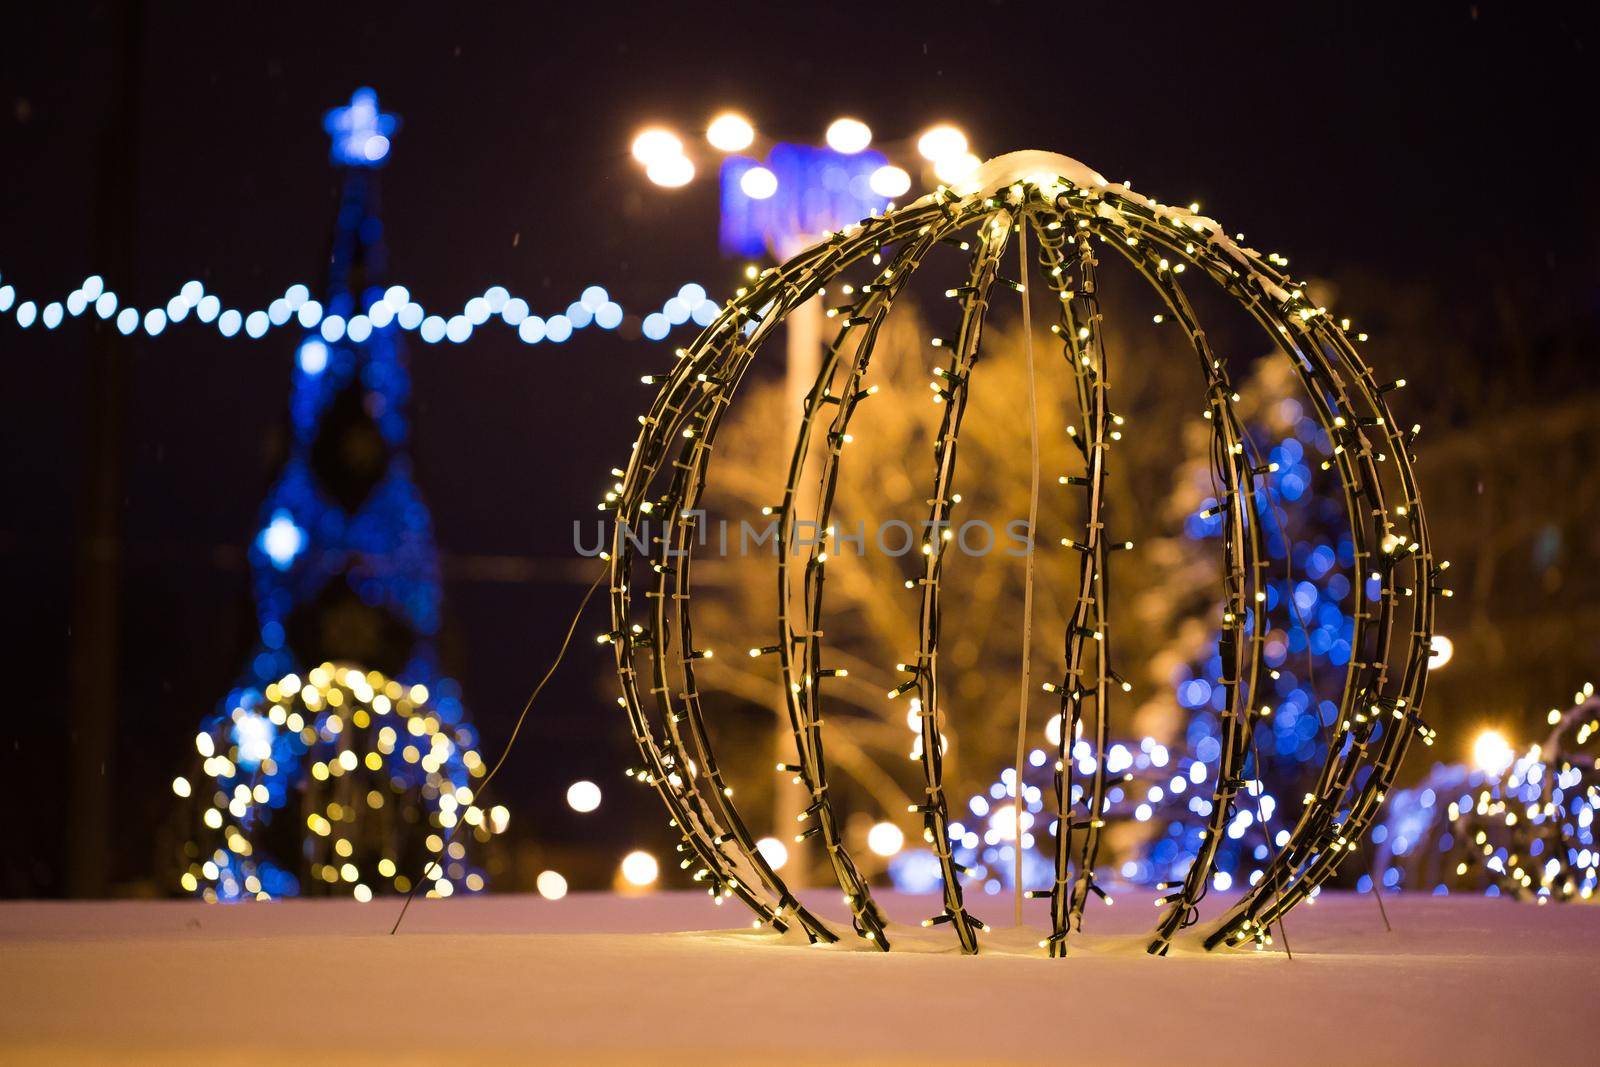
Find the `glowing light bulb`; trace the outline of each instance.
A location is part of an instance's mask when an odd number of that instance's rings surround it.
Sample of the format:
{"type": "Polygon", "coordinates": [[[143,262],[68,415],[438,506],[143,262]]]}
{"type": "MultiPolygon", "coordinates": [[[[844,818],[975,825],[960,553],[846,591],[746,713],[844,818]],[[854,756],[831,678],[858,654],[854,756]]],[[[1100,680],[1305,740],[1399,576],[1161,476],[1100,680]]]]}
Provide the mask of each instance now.
{"type": "Polygon", "coordinates": [[[287,570],[304,547],[306,539],[304,531],[295,523],[288,510],[280,509],[275,511],[271,520],[258,536],[258,544],[267,555],[276,569],[287,570]]]}
{"type": "Polygon", "coordinates": [[[547,870],[539,873],[536,878],[535,887],[540,896],[548,900],[560,900],[567,894],[568,884],[565,878],[558,872],[551,870],[547,870]]]}
{"type": "Polygon", "coordinates": [[[687,157],[677,155],[661,157],[647,164],[646,175],[651,182],[662,187],[673,188],[681,187],[689,183],[695,175],[694,165],[687,157]]]}
{"type": "Polygon", "coordinates": [[[1491,775],[1497,776],[1505,772],[1515,760],[1515,754],[1510,744],[1500,732],[1494,729],[1485,729],[1476,736],[1473,747],[1473,759],[1478,768],[1491,775]]]}
{"type": "Polygon", "coordinates": [[[876,169],[869,177],[869,188],[877,195],[891,199],[901,196],[909,190],[911,182],[909,174],[901,168],[893,165],[886,165],[876,169]]]}
{"type": "Polygon", "coordinates": [[[620,869],[623,879],[630,885],[641,888],[653,885],[658,878],[659,868],[656,859],[645,851],[634,851],[625,856],[621,864],[620,869]]]}
{"type": "Polygon", "coordinates": [[[834,151],[844,154],[855,154],[864,150],[871,144],[872,132],[866,124],[853,118],[845,117],[836,120],[828,126],[825,136],[827,143],[834,151]]]}
{"type": "Polygon", "coordinates": [[[968,145],[966,136],[957,128],[948,124],[941,124],[933,127],[923,133],[919,138],[917,146],[919,153],[926,159],[935,163],[951,158],[959,157],[967,153],[968,145]]]}
{"type": "Polygon", "coordinates": [[[740,188],[750,199],[761,200],[768,199],[776,193],[778,186],[778,180],[775,174],[767,168],[758,166],[745,171],[740,180],[740,188]]]}
{"type": "Polygon", "coordinates": [[[1062,734],[1062,716],[1058,714],[1047,720],[1045,727],[1045,734],[1048,742],[1053,746],[1059,746],[1062,734]]]}
{"type": "Polygon", "coordinates": [[[677,136],[669,131],[659,128],[650,128],[639,133],[632,142],[631,151],[636,161],[648,167],[657,162],[683,156],[683,144],[677,136]]]}
{"type": "Polygon", "coordinates": [[[976,172],[981,162],[974,154],[964,152],[938,159],[934,165],[935,173],[939,180],[947,184],[962,182],[976,172]]]}
{"type": "Polygon", "coordinates": [[[580,780],[571,784],[566,793],[566,801],[571,808],[580,813],[587,813],[596,810],[601,802],[601,790],[595,783],[585,780],[580,780]]]}
{"type": "Polygon", "coordinates": [[[741,151],[749,146],[754,140],[755,132],[750,122],[741,115],[733,112],[725,112],[713,119],[706,132],[707,141],[720,151],[729,152],[741,151]]]}
{"type": "Polygon", "coordinates": [[[788,860],[788,851],[783,842],[773,837],[763,837],[756,842],[756,847],[758,851],[774,871],[782,869],[788,860]]]}
{"type": "Polygon", "coordinates": [[[1013,804],[1008,802],[1003,804],[998,804],[993,808],[990,818],[990,827],[996,838],[1003,840],[1015,840],[1017,829],[1016,812],[1013,804]]]}
{"type": "Polygon", "coordinates": [[[1443,667],[1449,663],[1453,657],[1453,643],[1451,639],[1441,634],[1434,634],[1431,639],[1430,653],[1428,666],[1430,670],[1435,670],[1443,667]]]}
{"type": "Polygon", "coordinates": [[[321,340],[309,339],[301,345],[298,355],[299,361],[302,372],[309,376],[320,375],[326,368],[328,361],[328,348],[321,340]]]}
{"type": "Polygon", "coordinates": [[[904,834],[895,824],[887,822],[879,822],[872,827],[868,834],[868,846],[871,851],[880,856],[887,857],[893,856],[900,852],[904,844],[904,834]]]}

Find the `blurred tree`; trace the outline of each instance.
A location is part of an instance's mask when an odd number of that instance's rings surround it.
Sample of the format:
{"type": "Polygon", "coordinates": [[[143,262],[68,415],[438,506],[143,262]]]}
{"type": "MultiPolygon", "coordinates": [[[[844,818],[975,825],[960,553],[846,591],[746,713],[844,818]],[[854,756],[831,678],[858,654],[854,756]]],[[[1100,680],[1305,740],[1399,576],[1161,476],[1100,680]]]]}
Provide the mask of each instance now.
{"type": "MultiPolygon", "coordinates": [[[[1492,288],[1465,301],[1426,282],[1404,284],[1355,274],[1323,288],[1371,331],[1371,361],[1411,383],[1395,401],[1398,416],[1423,427],[1417,443],[1419,477],[1437,550],[1452,563],[1448,582],[1456,595],[1439,606],[1438,630],[1454,643],[1452,660],[1430,676],[1426,717],[1444,736],[1439,758],[1467,759],[1473,736],[1487,721],[1522,743],[1543,736],[1545,710],[1576,682],[1593,677],[1600,662],[1600,443],[1600,383],[1592,369],[1600,346],[1600,319],[1592,304],[1574,306],[1553,292],[1540,272],[1507,269],[1492,288]]],[[[1405,776],[1414,782],[1426,769],[1419,766],[1405,776]]]]}
{"type": "MultiPolygon", "coordinates": [[[[1276,467],[1262,478],[1258,515],[1268,560],[1265,662],[1272,671],[1260,702],[1275,709],[1257,724],[1245,776],[1262,784],[1251,798],[1242,798],[1216,860],[1220,886],[1251,876],[1272,855],[1273,843],[1260,831],[1263,818],[1275,836],[1290,829],[1327,753],[1327,742],[1351,661],[1352,612],[1365,591],[1354,572],[1348,513],[1335,473],[1320,468],[1332,449],[1327,435],[1297,397],[1302,391],[1290,363],[1274,353],[1257,360],[1239,387],[1235,409],[1257,453],[1276,467]],[[1279,798],[1288,798],[1292,807],[1279,813],[1279,798]]],[[[1176,634],[1167,654],[1188,657],[1169,679],[1177,703],[1187,711],[1177,762],[1215,766],[1219,755],[1223,690],[1214,684],[1222,672],[1215,629],[1196,652],[1192,638],[1176,634]]],[[[1211,804],[1204,794],[1167,790],[1164,804],[1152,805],[1152,822],[1161,829],[1141,859],[1123,868],[1123,875],[1138,882],[1179,881],[1199,846],[1211,804]]],[[[1212,443],[1204,428],[1188,428],[1168,513],[1182,528],[1185,555],[1215,556],[1207,544],[1223,535],[1223,519],[1209,513],[1218,503],[1209,455],[1212,443]]],[[[1213,620],[1221,613],[1221,585],[1211,589],[1199,618],[1213,620]]]]}
{"type": "MultiPolygon", "coordinates": [[[[917,646],[917,599],[904,585],[920,571],[919,542],[933,470],[933,437],[940,416],[928,384],[937,360],[924,318],[915,307],[902,306],[890,317],[877,346],[868,382],[879,387],[853,425],[833,510],[838,538],[830,551],[825,623],[829,664],[849,671],[828,688],[827,744],[846,780],[835,786],[856,846],[879,818],[915,829],[906,807],[920,787],[907,705],[884,697],[902,679],[893,668],[917,646]]],[[[983,788],[1014,758],[1020,668],[1024,572],[1019,532],[1029,512],[1027,367],[1020,326],[1005,308],[986,336],[962,431],[956,489],[961,493],[958,564],[946,570],[941,654],[950,710],[945,782],[952,798],[983,788]]],[[[1118,729],[1171,733],[1179,725],[1169,677],[1187,654],[1170,651],[1175,602],[1202,601],[1218,566],[1157,532],[1166,518],[1163,487],[1171,478],[1172,427],[1185,412],[1197,424],[1199,407],[1181,387],[1199,382],[1188,352],[1159,331],[1141,331],[1140,348],[1122,344],[1110,314],[1116,368],[1114,403],[1126,419],[1110,501],[1114,538],[1134,540],[1142,550],[1119,556],[1115,573],[1117,656],[1135,689],[1112,713],[1118,729]]],[[[697,634],[719,650],[770,644],[775,630],[776,592],[770,543],[740,551],[739,523],[759,529],[767,522],[760,510],[778,500],[794,443],[772,429],[788,424],[782,381],[750,381],[718,439],[718,459],[706,504],[711,527],[727,522],[727,552],[697,555],[697,634]]],[[[1041,746],[1058,700],[1038,690],[1038,682],[1059,677],[1066,612],[1076,594],[1078,558],[1057,543],[1081,525],[1081,490],[1056,484],[1059,475],[1081,473],[1083,459],[1065,432],[1077,419],[1076,403],[1058,339],[1042,331],[1035,339],[1042,480],[1036,569],[1029,743],[1041,746]]],[[[699,676],[718,729],[718,744],[743,758],[724,760],[725,769],[771,764],[757,757],[784,709],[774,661],[733,654],[705,663],[699,676]]],[[[749,779],[741,792],[773,794],[773,784],[749,779]]],[[[1206,632],[1198,624],[1181,628],[1198,647],[1206,632]]],[[[781,774],[775,788],[792,788],[781,774]]]]}

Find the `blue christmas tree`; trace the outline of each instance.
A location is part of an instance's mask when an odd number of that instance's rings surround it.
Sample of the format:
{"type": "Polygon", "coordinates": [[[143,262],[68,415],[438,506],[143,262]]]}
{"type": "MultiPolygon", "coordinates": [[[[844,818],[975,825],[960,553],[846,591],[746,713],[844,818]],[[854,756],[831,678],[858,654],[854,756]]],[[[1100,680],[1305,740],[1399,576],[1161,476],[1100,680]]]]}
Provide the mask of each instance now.
{"type": "Polygon", "coordinates": [[[259,637],[243,677],[196,740],[201,774],[173,785],[199,809],[203,839],[187,843],[183,888],[219,899],[283,895],[339,887],[362,898],[387,888],[406,890],[429,859],[430,893],[483,888],[483,874],[466,862],[465,845],[447,840],[461,819],[480,843],[505,826],[505,809],[483,812],[472,803],[471,782],[484,773],[475,732],[464,720],[457,683],[442,675],[437,650],[442,594],[430,513],[415,483],[408,454],[410,381],[396,316],[410,294],[383,287],[385,260],[378,177],[399,122],[379,109],[375,92],[364,88],[324,119],[342,186],[321,302],[297,286],[270,307],[269,316],[306,325],[293,362],[287,456],[262,508],[260,527],[249,552],[259,637]]]}
{"type": "MultiPolygon", "coordinates": [[[[1293,394],[1292,373],[1281,360],[1265,359],[1254,369],[1240,409],[1256,454],[1272,465],[1259,484],[1256,519],[1271,566],[1267,583],[1265,660],[1270,671],[1260,703],[1273,711],[1258,721],[1244,770],[1245,783],[1217,857],[1217,888],[1254,879],[1292,827],[1293,813],[1279,809],[1279,797],[1297,800],[1306,792],[1327,754],[1327,739],[1337,718],[1337,701],[1350,663],[1354,605],[1367,591],[1357,585],[1348,519],[1335,475],[1321,468],[1333,447],[1320,425],[1297,399],[1259,400],[1293,394]]],[[[1219,718],[1225,694],[1216,681],[1222,673],[1215,634],[1205,649],[1173,678],[1177,703],[1189,712],[1180,748],[1189,760],[1214,767],[1221,750],[1219,718]]],[[[1209,797],[1190,794],[1157,809],[1150,821],[1162,829],[1125,873],[1137,881],[1179,882],[1198,850],[1210,804],[1209,797]]],[[[1195,463],[1184,487],[1185,538],[1199,546],[1222,535],[1224,525],[1204,464],[1195,463]]]]}

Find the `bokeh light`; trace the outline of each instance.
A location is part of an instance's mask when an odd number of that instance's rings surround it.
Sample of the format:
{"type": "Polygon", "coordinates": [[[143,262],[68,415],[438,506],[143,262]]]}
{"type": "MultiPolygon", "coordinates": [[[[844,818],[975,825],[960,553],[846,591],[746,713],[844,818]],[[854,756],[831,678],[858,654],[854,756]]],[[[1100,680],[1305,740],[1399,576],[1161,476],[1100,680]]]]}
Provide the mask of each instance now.
{"type": "Polygon", "coordinates": [[[909,174],[901,168],[893,165],[885,165],[875,170],[869,177],[869,188],[877,195],[892,199],[903,195],[909,190],[911,182],[909,174]]]}
{"type": "Polygon", "coordinates": [[[706,134],[707,140],[714,148],[724,152],[734,152],[741,151],[753,143],[755,135],[754,128],[746,118],[734,112],[725,112],[714,118],[708,127],[706,134]]]}
{"type": "Polygon", "coordinates": [[[655,883],[659,875],[658,861],[650,854],[641,850],[636,850],[625,856],[620,865],[620,872],[623,878],[629,885],[640,888],[649,887],[655,883]]]}
{"type": "Polygon", "coordinates": [[[836,120],[828,126],[825,136],[828,146],[837,152],[848,155],[858,153],[866,149],[872,142],[872,132],[866,124],[853,118],[845,117],[836,120]]]}
{"type": "Polygon", "coordinates": [[[683,156],[683,144],[677,136],[669,131],[659,128],[650,128],[639,133],[634,139],[631,146],[631,152],[636,161],[647,167],[664,160],[668,160],[683,156]]]}
{"type": "Polygon", "coordinates": [[[967,154],[968,144],[966,136],[957,128],[948,124],[940,124],[929,129],[920,136],[917,145],[918,151],[925,159],[935,163],[967,154]]]}
{"type": "Polygon", "coordinates": [[[935,161],[934,167],[935,173],[939,180],[947,184],[959,183],[971,177],[981,165],[981,161],[972,153],[964,152],[944,157],[935,161]]]}
{"type": "Polygon", "coordinates": [[[868,835],[868,848],[878,856],[889,857],[898,853],[904,847],[904,834],[895,824],[887,822],[879,822],[872,827],[868,835]]]}
{"type": "Polygon", "coordinates": [[[1473,742],[1473,759],[1476,766],[1488,774],[1497,776],[1504,773],[1515,760],[1515,753],[1511,745],[1499,731],[1491,728],[1481,731],[1473,742]]]}
{"type": "Polygon", "coordinates": [[[586,780],[580,780],[571,784],[566,791],[566,801],[573,810],[582,813],[592,812],[598,808],[601,802],[601,790],[594,782],[586,780]]]}
{"type": "Polygon", "coordinates": [[[1453,641],[1448,637],[1441,634],[1434,634],[1431,639],[1431,645],[1428,665],[1430,670],[1440,669],[1448,664],[1453,657],[1453,641]]]}
{"type": "Polygon", "coordinates": [[[559,873],[553,870],[545,870],[538,874],[535,881],[535,886],[539,895],[548,900],[560,900],[567,894],[568,888],[567,880],[559,873]]]}
{"type": "Polygon", "coordinates": [[[784,843],[774,837],[763,837],[756,842],[756,848],[774,870],[781,870],[788,861],[788,851],[784,843]]]}
{"type": "Polygon", "coordinates": [[[695,169],[693,164],[686,156],[677,155],[660,157],[647,164],[646,174],[649,180],[656,185],[668,188],[675,188],[684,186],[694,179],[695,169]]]}
{"type": "Polygon", "coordinates": [[[764,167],[758,166],[745,171],[740,180],[740,189],[751,199],[764,200],[773,196],[778,190],[778,179],[772,171],[764,167]]]}

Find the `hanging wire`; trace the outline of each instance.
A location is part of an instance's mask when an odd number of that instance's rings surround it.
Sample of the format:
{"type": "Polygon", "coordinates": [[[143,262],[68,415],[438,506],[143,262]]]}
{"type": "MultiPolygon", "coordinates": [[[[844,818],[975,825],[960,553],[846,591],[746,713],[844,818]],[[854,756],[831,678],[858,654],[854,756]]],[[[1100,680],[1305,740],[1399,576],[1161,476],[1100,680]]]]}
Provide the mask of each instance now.
{"type": "MultiPolygon", "coordinates": [[[[529,695],[500,754],[475,793],[475,797],[479,802],[486,795],[494,778],[505,763],[535,702],[564,659],[578,625],[592,597],[609,575],[603,569],[588,589],[571,619],[561,644],[553,661],[529,695]]],[[[391,936],[397,933],[419,888],[432,871],[440,868],[440,861],[434,858],[424,869],[407,895],[390,932],[391,936]]],[[[444,853],[466,821],[457,820],[439,853],[444,853]]]]}

